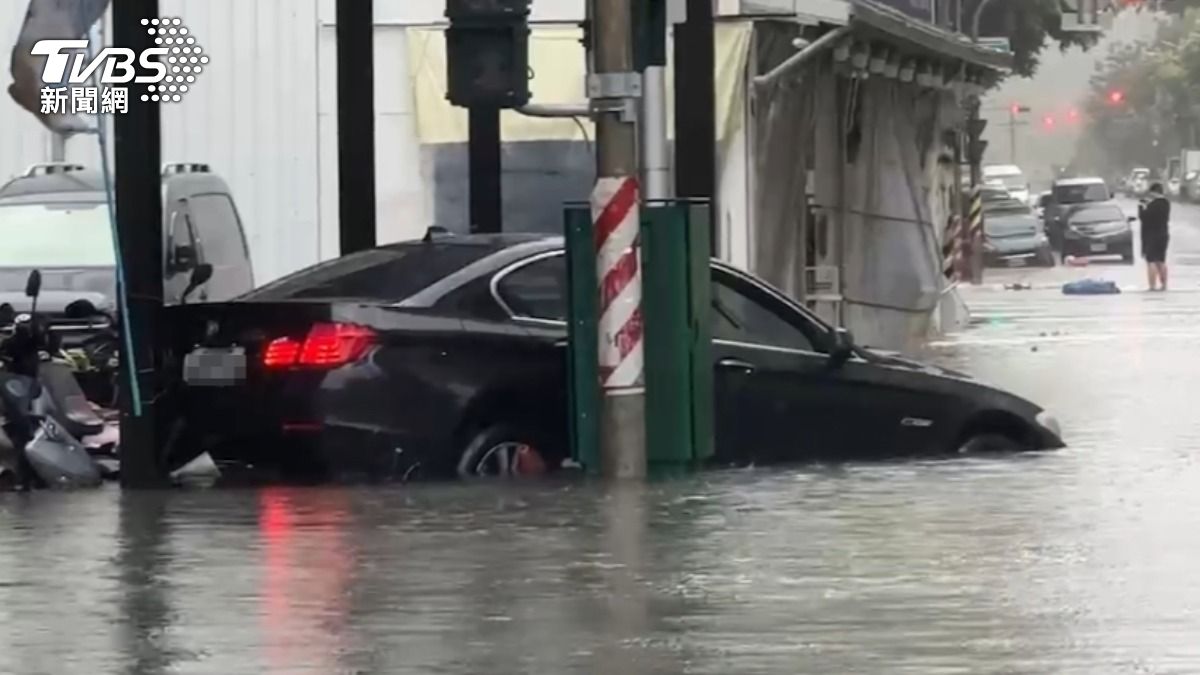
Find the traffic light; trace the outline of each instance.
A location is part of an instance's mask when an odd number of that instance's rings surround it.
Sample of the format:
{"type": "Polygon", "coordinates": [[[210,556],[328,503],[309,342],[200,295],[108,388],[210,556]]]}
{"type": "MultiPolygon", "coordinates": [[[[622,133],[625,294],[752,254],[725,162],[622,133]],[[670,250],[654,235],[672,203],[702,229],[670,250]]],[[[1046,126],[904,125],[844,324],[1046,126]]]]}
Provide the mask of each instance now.
{"type": "Polygon", "coordinates": [[[1043,124],[1046,129],[1049,130],[1053,129],[1056,125],[1056,118],[1052,115],[1046,115],[1043,119],[1043,124]]]}
{"type": "Polygon", "coordinates": [[[446,32],[448,99],[453,105],[464,107],[516,108],[528,103],[530,96],[528,69],[529,11],[531,0],[446,0],[445,14],[451,23],[446,32]]]}
{"type": "Polygon", "coordinates": [[[1031,111],[1031,107],[1015,103],[1011,106],[1010,110],[1013,116],[1015,116],[1024,113],[1028,113],[1031,111]]]}
{"type": "Polygon", "coordinates": [[[987,120],[981,119],[970,119],[967,124],[967,133],[968,137],[967,152],[967,161],[975,166],[981,164],[988,145],[987,141],[980,139],[987,126],[987,120]]]}
{"type": "Polygon", "coordinates": [[[1125,93],[1119,89],[1115,89],[1109,92],[1108,97],[1109,102],[1113,105],[1119,105],[1125,101],[1125,93]]]}
{"type": "Polygon", "coordinates": [[[1068,112],[1067,117],[1069,122],[1073,123],[1077,123],[1080,119],[1080,115],[1078,110],[1072,107],[1068,112]]]}

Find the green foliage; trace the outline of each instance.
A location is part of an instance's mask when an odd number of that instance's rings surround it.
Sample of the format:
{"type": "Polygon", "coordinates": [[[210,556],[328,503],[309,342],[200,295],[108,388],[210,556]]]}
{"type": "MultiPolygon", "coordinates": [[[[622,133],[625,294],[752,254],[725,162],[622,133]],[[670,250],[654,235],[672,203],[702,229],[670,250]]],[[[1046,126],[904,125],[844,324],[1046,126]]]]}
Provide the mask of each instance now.
{"type": "Polygon", "coordinates": [[[1182,147],[1195,147],[1200,141],[1200,90],[1195,85],[1200,82],[1200,8],[1190,7],[1180,12],[1177,19],[1163,22],[1153,41],[1114,45],[1091,79],[1091,90],[1086,105],[1089,123],[1080,145],[1081,155],[1105,168],[1123,171],[1133,164],[1155,167],[1164,165],[1167,157],[1176,155],[1182,147]],[[1120,92],[1124,99],[1118,103],[1111,99],[1113,92],[1120,92]]]}
{"type": "MultiPolygon", "coordinates": [[[[1014,66],[1016,74],[1027,77],[1032,76],[1038,66],[1040,53],[1050,43],[1056,43],[1061,49],[1076,45],[1087,47],[1095,43],[1095,37],[1085,33],[1067,33],[1062,30],[1061,13],[1058,0],[991,0],[980,16],[980,37],[1008,37],[1014,54],[1014,66]]],[[[979,4],[977,0],[965,0],[964,5],[965,18],[969,22],[979,4]]],[[[970,30],[969,24],[965,24],[966,29],[970,30]]]]}

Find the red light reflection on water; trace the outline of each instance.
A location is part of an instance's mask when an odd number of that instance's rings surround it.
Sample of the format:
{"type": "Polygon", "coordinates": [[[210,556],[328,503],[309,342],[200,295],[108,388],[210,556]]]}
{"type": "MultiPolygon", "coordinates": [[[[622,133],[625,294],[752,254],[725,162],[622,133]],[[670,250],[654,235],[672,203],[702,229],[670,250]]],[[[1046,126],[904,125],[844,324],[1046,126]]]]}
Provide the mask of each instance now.
{"type": "Polygon", "coordinates": [[[265,664],[271,672],[334,672],[340,669],[336,656],[342,652],[343,632],[349,610],[349,588],[355,556],[346,536],[350,519],[344,494],[338,491],[267,488],[260,493],[259,524],[261,563],[260,621],[262,626],[265,664]]]}

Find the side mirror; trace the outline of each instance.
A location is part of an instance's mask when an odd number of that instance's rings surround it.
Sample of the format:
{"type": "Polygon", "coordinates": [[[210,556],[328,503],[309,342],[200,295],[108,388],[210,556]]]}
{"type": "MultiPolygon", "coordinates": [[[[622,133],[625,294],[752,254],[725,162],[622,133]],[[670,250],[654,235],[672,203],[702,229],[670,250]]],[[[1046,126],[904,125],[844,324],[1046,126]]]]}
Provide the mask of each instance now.
{"type": "Polygon", "coordinates": [[[15,310],[11,304],[6,302],[7,303],[0,304],[0,325],[7,326],[15,323],[16,317],[15,310]]]}
{"type": "Polygon", "coordinates": [[[1138,218],[1134,216],[1129,216],[1127,219],[1130,224],[1138,222],[1138,218]]]}
{"type": "Polygon", "coordinates": [[[834,334],[834,342],[828,358],[830,367],[836,369],[844,365],[855,353],[855,344],[852,336],[850,332],[843,328],[836,328],[834,334]]]}
{"type": "Polygon", "coordinates": [[[25,296],[31,298],[37,298],[40,294],[42,283],[42,277],[40,271],[36,269],[30,272],[25,289],[25,296]]]}
{"type": "Polygon", "coordinates": [[[73,301],[65,307],[64,312],[65,317],[71,319],[89,319],[97,316],[99,312],[93,303],[89,300],[85,298],[73,301]]]}
{"type": "Polygon", "coordinates": [[[212,265],[206,263],[194,266],[188,284],[181,297],[181,303],[186,303],[189,295],[212,278],[214,270],[212,265]]]}
{"type": "Polygon", "coordinates": [[[171,267],[174,272],[185,272],[196,268],[198,258],[194,247],[190,245],[180,245],[173,248],[171,259],[171,267]]]}

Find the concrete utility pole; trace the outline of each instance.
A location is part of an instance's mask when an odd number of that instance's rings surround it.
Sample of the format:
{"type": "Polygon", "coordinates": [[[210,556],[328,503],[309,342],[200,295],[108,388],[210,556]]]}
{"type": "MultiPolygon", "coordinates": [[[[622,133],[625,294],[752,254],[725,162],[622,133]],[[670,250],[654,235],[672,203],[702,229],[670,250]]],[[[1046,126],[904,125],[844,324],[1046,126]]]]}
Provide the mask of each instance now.
{"type": "Polygon", "coordinates": [[[588,89],[597,129],[597,180],[591,199],[600,294],[598,307],[599,369],[602,391],[600,422],[600,458],[602,473],[609,478],[641,478],[646,472],[642,299],[639,241],[639,190],[637,178],[636,98],[640,92],[640,78],[633,70],[631,3],[627,0],[593,0],[594,55],[595,73],[589,77],[588,89]]]}

